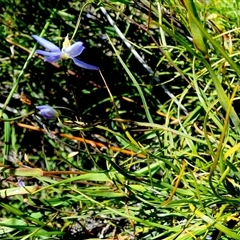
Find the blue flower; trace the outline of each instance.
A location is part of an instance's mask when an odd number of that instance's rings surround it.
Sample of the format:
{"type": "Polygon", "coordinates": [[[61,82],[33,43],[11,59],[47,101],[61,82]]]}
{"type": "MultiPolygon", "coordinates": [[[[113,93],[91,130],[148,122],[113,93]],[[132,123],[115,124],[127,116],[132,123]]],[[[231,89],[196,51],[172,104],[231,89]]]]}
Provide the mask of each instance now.
{"type": "Polygon", "coordinates": [[[59,112],[54,109],[53,107],[46,105],[43,105],[35,107],[39,110],[39,114],[45,118],[49,120],[53,120],[59,117],[59,112]]]}
{"type": "Polygon", "coordinates": [[[20,179],[18,179],[17,185],[20,187],[25,187],[25,183],[20,179]]]}
{"type": "Polygon", "coordinates": [[[71,45],[67,35],[67,38],[66,36],[64,43],[63,41],[63,46],[62,50],[57,46],[51,42],[43,38],[36,35],[32,35],[33,38],[41,45],[47,49],[47,51],[40,50],[36,50],[36,53],[40,55],[46,56],[44,60],[44,61],[51,62],[55,62],[61,60],[72,59],[76,65],[82,68],[92,70],[99,70],[99,68],[95,66],[85,63],[77,59],[76,57],[80,55],[85,48],[82,42],[81,41],[75,42],[75,43],[71,45]]]}

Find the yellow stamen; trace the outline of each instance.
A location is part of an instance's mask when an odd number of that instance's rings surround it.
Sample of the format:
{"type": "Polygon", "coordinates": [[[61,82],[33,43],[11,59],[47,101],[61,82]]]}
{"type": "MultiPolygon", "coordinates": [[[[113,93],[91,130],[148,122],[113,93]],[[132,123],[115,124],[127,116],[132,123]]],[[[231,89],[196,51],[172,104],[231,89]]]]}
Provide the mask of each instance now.
{"type": "Polygon", "coordinates": [[[63,49],[64,49],[70,46],[71,45],[70,41],[68,37],[68,34],[65,38],[64,42],[63,43],[63,49]]]}

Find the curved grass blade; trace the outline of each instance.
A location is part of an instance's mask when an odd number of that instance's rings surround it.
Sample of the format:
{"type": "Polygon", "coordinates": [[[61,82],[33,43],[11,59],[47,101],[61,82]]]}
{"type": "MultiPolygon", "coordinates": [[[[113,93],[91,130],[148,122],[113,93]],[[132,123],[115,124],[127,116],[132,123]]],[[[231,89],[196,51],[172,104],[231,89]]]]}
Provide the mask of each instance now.
{"type": "Polygon", "coordinates": [[[189,206],[192,212],[194,213],[208,224],[211,225],[212,225],[216,228],[221,232],[225,233],[225,234],[233,239],[239,240],[239,235],[234,232],[220,223],[204,214],[199,210],[195,208],[191,203],[189,206]]]}

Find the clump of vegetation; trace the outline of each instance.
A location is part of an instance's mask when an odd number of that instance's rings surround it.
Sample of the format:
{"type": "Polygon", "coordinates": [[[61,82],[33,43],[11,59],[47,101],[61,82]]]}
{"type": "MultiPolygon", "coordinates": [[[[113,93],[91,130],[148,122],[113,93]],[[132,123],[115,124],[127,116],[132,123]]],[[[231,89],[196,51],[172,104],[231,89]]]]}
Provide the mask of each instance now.
{"type": "Polygon", "coordinates": [[[1,177],[0,204],[1,208],[0,239],[156,239],[175,240],[216,239],[240,239],[239,208],[240,199],[239,172],[240,167],[239,142],[240,125],[238,109],[239,97],[239,10],[238,2],[220,1],[167,0],[163,1],[132,0],[86,1],[47,1],[15,2],[4,0],[2,4],[0,55],[1,59],[0,110],[1,152],[0,159],[1,177]]]}

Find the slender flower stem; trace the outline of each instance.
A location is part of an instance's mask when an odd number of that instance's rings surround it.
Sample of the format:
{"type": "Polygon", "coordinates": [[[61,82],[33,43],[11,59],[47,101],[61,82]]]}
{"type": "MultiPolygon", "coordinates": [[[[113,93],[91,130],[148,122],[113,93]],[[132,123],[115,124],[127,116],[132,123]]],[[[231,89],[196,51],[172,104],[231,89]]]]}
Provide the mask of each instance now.
{"type": "Polygon", "coordinates": [[[86,2],[81,9],[79,14],[75,29],[74,28],[74,32],[72,36],[70,41],[73,41],[74,38],[80,25],[81,17],[82,13],[84,9],[87,5],[91,4],[91,2],[86,2]]]}

